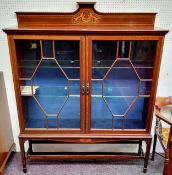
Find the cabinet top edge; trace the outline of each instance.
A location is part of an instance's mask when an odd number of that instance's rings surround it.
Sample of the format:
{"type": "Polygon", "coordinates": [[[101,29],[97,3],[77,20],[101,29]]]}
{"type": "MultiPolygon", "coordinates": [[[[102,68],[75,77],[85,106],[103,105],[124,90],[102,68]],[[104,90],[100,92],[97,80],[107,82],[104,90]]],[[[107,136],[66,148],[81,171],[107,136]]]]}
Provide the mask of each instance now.
{"type": "Polygon", "coordinates": [[[101,29],[77,28],[73,28],[75,29],[69,28],[58,28],[60,29],[54,28],[41,28],[37,29],[27,28],[17,28],[19,27],[7,28],[3,29],[3,31],[9,35],[22,34],[34,34],[43,35],[50,34],[54,35],[59,34],[79,35],[92,34],[100,34],[115,35],[113,34],[120,35],[143,35],[141,34],[150,35],[165,35],[170,31],[168,30],[167,30],[159,28],[153,28],[153,29],[148,27],[147,29],[140,29],[139,26],[137,27],[134,28],[136,29],[125,28],[113,29],[115,28],[107,29],[101,29]]]}
{"type": "MultiPolygon", "coordinates": [[[[71,14],[77,11],[69,12],[57,12],[53,11],[55,12],[43,11],[45,12],[41,11],[43,12],[39,11],[41,12],[35,11],[26,11],[28,12],[22,11],[15,11],[17,12],[13,12],[17,15],[58,15],[63,14],[61,15],[66,14],[71,14]]],[[[109,15],[156,15],[159,13],[155,12],[101,12],[97,11],[98,13],[106,15],[106,14],[109,15]]]]}

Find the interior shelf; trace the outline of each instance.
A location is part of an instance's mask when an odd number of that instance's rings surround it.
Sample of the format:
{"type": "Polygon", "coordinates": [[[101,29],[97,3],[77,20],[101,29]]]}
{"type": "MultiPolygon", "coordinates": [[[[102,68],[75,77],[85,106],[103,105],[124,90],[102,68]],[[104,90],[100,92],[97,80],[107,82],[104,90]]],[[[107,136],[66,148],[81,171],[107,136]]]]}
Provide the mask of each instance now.
{"type": "MultiPolygon", "coordinates": [[[[90,108],[91,112],[90,116],[91,124],[91,128],[96,129],[144,129],[146,125],[146,115],[147,111],[145,109],[149,104],[149,99],[151,94],[152,78],[154,67],[153,60],[156,46],[155,42],[149,41],[93,41],[92,46],[92,76],[90,77],[91,83],[89,86],[90,90],[89,91],[91,107],[90,108]],[[136,53],[136,47],[140,51],[136,53]]],[[[81,70],[79,52],[79,41],[71,41],[39,40],[29,42],[26,40],[18,44],[23,48],[22,59],[19,60],[18,68],[20,74],[21,92],[24,108],[24,115],[27,122],[26,127],[31,128],[80,128],[80,111],[83,107],[81,105],[83,98],[81,93],[82,87],[80,80],[80,72],[82,76],[84,70],[81,70]],[[28,92],[23,90],[28,88],[28,92]]]]}

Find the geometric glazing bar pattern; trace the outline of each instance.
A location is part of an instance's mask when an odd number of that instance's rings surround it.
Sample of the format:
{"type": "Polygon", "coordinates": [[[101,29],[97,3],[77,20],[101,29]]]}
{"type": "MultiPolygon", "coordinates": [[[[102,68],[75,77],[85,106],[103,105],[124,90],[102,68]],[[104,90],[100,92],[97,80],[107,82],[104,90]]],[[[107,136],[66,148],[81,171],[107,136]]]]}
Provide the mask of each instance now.
{"type": "MultiPolygon", "coordinates": [[[[111,115],[111,129],[126,129],[131,127],[133,129],[137,128],[137,122],[140,122],[140,128],[145,128],[146,115],[147,115],[145,107],[146,105],[148,109],[149,100],[145,99],[149,98],[152,84],[152,80],[155,55],[156,51],[156,43],[152,43],[152,41],[112,41],[117,44],[114,49],[113,61],[104,75],[105,76],[96,79],[92,79],[92,83],[97,84],[101,82],[102,84],[101,88],[101,92],[96,93],[94,89],[92,92],[92,98],[96,97],[101,97],[103,100],[105,105],[109,111],[111,115]],[[128,125],[132,122],[131,126],[128,125]],[[138,106],[140,102],[140,107],[138,106]],[[142,112],[140,111],[145,110],[142,112]]],[[[92,126],[94,126],[93,122],[97,122],[92,120],[92,126]]],[[[105,121],[109,120],[110,122],[110,118],[105,121]]],[[[108,124],[108,128],[110,129],[108,124]]],[[[106,60],[106,58],[103,59],[106,60]]]]}
{"type": "MultiPolygon", "coordinates": [[[[70,84],[74,84],[71,82],[77,82],[77,86],[80,86],[80,76],[77,74],[78,77],[74,76],[76,75],[73,62],[74,58],[77,63],[78,68],[80,71],[79,64],[79,49],[80,48],[76,48],[76,44],[79,47],[79,42],[73,41],[73,44],[70,40],[68,45],[68,41],[41,40],[38,42],[33,42],[30,47],[33,49],[27,48],[29,56],[29,49],[35,50],[39,50],[40,56],[38,60],[36,65],[31,67],[32,69],[32,73],[29,78],[24,76],[19,80],[24,81],[30,80],[29,89],[30,87],[30,97],[33,98],[32,103],[33,107],[36,104],[39,109],[43,112],[43,114],[39,113],[39,115],[45,116],[45,121],[45,125],[40,127],[53,128],[59,128],[61,122],[62,124],[62,119],[60,119],[60,115],[68,102],[69,98],[74,99],[74,96],[80,97],[80,92],[77,91],[81,89],[74,90],[78,95],[70,95],[70,84]],[[73,45],[76,50],[70,50],[66,47],[73,45]],[[58,50],[61,43],[60,47],[67,48],[67,50],[58,50]],[[69,71],[70,72],[71,80],[68,76],[69,71]],[[68,70],[68,73],[65,71],[68,70]]],[[[30,113],[31,121],[34,112],[32,109],[28,109],[30,113]]],[[[80,124],[80,119],[77,119],[79,124],[72,125],[73,128],[77,127],[78,128],[80,124]]],[[[26,87],[26,83],[21,83],[21,87],[26,87]]],[[[69,120],[65,122],[73,123],[70,120],[70,114],[69,116],[69,120]]],[[[70,125],[63,125],[60,126],[63,128],[66,126],[70,127],[70,125]]],[[[23,71],[24,70],[29,67],[23,67],[23,71]]],[[[26,97],[23,101],[27,102],[26,97]]],[[[33,127],[36,125],[33,123],[33,127]]],[[[31,127],[31,124],[28,126],[31,127]]],[[[79,106],[76,108],[80,108],[79,106]]],[[[42,117],[38,117],[39,119],[42,117]]],[[[33,52],[36,53],[36,51],[33,52]]]]}

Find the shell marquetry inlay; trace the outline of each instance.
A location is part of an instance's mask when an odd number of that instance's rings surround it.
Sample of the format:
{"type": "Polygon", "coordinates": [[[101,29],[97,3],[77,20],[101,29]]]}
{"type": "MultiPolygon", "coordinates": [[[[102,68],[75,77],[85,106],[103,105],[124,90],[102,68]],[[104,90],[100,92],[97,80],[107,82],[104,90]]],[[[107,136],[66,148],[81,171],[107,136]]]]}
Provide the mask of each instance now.
{"type": "Polygon", "coordinates": [[[72,23],[77,24],[89,24],[87,23],[91,24],[89,23],[94,24],[99,23],[100,19],[92,10],[88,9],[84,9],[80,11],[78,11],[80,12],[76,14],[72,19],[72,23]]]}

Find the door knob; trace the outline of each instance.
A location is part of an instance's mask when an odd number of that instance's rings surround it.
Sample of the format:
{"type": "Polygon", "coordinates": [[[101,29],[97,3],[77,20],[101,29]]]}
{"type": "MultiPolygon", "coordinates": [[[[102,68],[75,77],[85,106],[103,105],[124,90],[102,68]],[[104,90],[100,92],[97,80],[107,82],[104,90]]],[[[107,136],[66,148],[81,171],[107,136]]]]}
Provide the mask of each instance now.
{"type": "Polygon", "coordinates": [[[85,94],[89,94],[89,83],[86,83],[85,88],[85,94]]]}
{"type": "Polygon", "coordinates": [[[82,94],[85,94],[85,83],[82,83],[82,87],[81,88],[82,94]]]}

